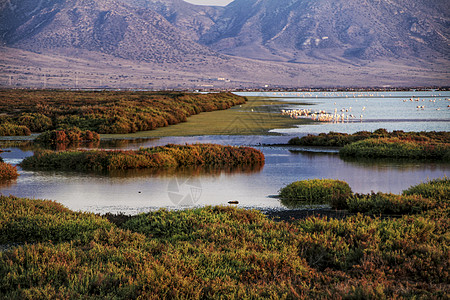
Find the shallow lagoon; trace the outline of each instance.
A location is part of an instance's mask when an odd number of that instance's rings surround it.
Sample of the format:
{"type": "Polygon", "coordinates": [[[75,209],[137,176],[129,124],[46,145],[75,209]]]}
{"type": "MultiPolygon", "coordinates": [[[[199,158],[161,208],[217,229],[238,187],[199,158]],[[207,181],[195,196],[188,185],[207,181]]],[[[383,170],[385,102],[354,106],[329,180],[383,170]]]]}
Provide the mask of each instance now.
{"type": "MultiPolygon", "coordinates": [[[[148,170],[102,174],[72,173],[68,172],[26,171],[20,170],[21,175],[14,183],[0,187],[0,192],[4,195],[55,200],[74,210],[90,211],[98,213],[117,212],[133,214],[163,207],[172,208],[212,205],[228,205],[228,201],[239,201],[239,207],[266,209],[283,209],[279,200],[273,197],[284,185],[297,180],[317,178],[330,178],[343,180],[349,183],[354,192],[367,193],[371,190],[398,193],[410,186],[432,178],[441,177],[450,173],[450,164],[380,161],[379,162],[343,161],[337,154],[335,149],[327,149],[318,153],[313,148],[256,146],[264,152],[266,159],[265,165],[262,169],[214,170],[169,170],[156,173],[148,170]],[[187,196],[188,200],[183,204],[180,199],[187,196]]],[[[225,144],[245,144],[245,141],[252,140],[254,145],[286,142],[290,137],[251,136],[203,136],[201,137],[171,137],[133,143],[120,147],[130,149],[175,143],[211,142],[225,144]]],[[[12,148],[12,152],[1,154],[7,162],[17,163],[24,157],[33,153],[12,148]]],[[[106,148],[115,148],[118,146],[102,145],[106,148]]]]}
{"type": "MultiPolygon", "coordinates": [[[[168,144],[201,143],[217,143],[227,145],[250,145],[262,150],[266,158],[266,164],[262,169],[206,170],[171,170],[156,172],[147,170],[102,174],[20,171],[21,176],[13,183],[0,185],[0,193],[4,195],[55,200],[74,210],[90,211],[98,213],[121,212],[132,214],[160,208],[178,208],[211,205],[228,205],[228,201],[238,201],[240,207],[267,209],[284,209],[278,199],[274,198],[280,188],[293,181],[316,178],[328,178],[344,180],[349,183],[354,192],[367,193],[374,191],[398,193],[412,185],[431,179],[442,177],[450,173],[450,165],[430,162],[384,161],[345,161],[339,158],[336,149],[314,149],[310,148],[261,146],[267,144],[286,143],[293,136],[332,131],[347,132],[385,128],[389,130],[422,131],[450,131],[450,92],[395,92],[335,93],[242,93],[247,96],[258,96],[271,97],[299,104],[285,108],[307,108],[332,112],[336,109],[351,108],[354,115],[365,107],[363,120],[345,123],[324,123],[313,125],[305,125],[289,129],[272,129],[273,133],[285,134],[282,136],[207,136],[175,137],[105,142],[99,147],[109,149],[134,149],[168,144]],[[418,105],[425,105],[424,109],[416,109],[418,105]],[[407,101],[413,97],[421,101],[407,101]]],[[[6,162],[17,164],[26,156],[32,155],[32,150],[23,151],[17,148],[9,148],[12,152],[1,153],[6,162]]]]}
{"type": "Polygon", "coordinates": [[[353,115],[348,121],[336,123],[326,123],[300,126],[286,129],[272,129],[272,133],[288,134],[293,135],[305,133],[317,133],[333,131],[351,133],[364,130],[374,131],[379,128],[384,128],[390,131],[394,130],[415,131],[450,131],[450,91],[411,91],[407,92],[318,92],[314,93],[304,92],[239,93],[239,95],[272,97],[278,99],[285,100],[299,105],[290,106],[289,109],[310,109],[314,112],[323,110],[333,115],[336,108],[338,114],[353,115]]]}

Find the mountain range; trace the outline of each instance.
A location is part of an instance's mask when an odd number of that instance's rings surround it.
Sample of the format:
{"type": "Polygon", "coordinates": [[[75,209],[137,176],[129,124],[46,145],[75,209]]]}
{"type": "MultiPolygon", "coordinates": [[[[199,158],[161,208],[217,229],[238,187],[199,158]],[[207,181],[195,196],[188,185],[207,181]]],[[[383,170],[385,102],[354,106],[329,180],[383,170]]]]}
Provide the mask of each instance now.
{"type": "MultiPolygon", "coordinates": [[[[153,73],[189,73],[193,82],[204,83],[215,76],[225,82],[240,82],[242,86],[257,86],[263,83],[291,86],[302,84],[313,85],[328,85],[342,85],[351,83],[348,77],[358,73],[347,69],[362,68],[359,77],[384,76],[380,84],[387,84],[390,74],[393,85],[449,85],[450,49],[450,7],[447,0],[236,0],[225,7],[203,6],[190,4],[181,0],[1,0],[0,5],[0,41],[4,55],[0,62],[3,67],[0,76],[5,85],[11,84],[11,73],[17,78],[23,76],[25,65],[20,63],[19,53],[35,60],[28,59],[29,67],[44,67],[52,74],[64,71],[55,63],[43,64],[43,55],[66,59],[86,59],[90,65],[98,65],[99,59],[120,60],[136,67],[150,68],[153,73]],[[315,82],[307,73],[315,68],[321,72],[315,82]],[[271,76],[259,74],[262,70],[275,73],[271,76]]],[[[376,86],[377,80],[363,81],[376,86]]]]}

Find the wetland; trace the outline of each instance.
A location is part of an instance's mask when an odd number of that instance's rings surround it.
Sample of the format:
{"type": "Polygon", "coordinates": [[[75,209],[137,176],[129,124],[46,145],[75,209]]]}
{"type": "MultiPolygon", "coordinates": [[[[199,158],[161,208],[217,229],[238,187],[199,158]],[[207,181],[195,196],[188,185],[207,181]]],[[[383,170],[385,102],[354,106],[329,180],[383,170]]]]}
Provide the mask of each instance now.
{"type": "MultiPolygon", "coordinates": [[[[377,111],[376,115],[381,115],[380,100],[390,103],[385,112],[386,117],[391,110],[394,102],[399,108],[419,103],[410,99],[419,99],[421,104],[440,105],[427,111],[411,108],[408,114],[417,114],[417,126],[423,123],[423,130],[429,131],[442,129],[442,125],[449,125],[445,118],[448,114],[449,92],[411,92],[322,93],[237,93],[247,98],[246,104],[238,104],[229,109],[197,114],[189,117],[186,122],[146,131],[127,134],[102,134],[100,144],[93,145],[95,149],[133,151],[143,148],[178,144],[210,143],[224,145],[255,147],[265,155],[265,165],[256,167],[199,168],[195,167],[161,170],[119,170],[108,174],[57,170],[24,170],[18,166],[20,176],[16,179],[2,184],[0,191],[3,195],[55,200],[72,209],[100,213],[120,213],[134,214],[161,208],[179,208],[178,201],[173,201],[174,197],[190,195],[193,200],[182,208],[210,205],[227,205],[229,201],[238,202],[238,207],[263,209],[283,209],[287,208],[275,196],[284,185],[297,181],[314,178],[344,180],[356,193],[384,192],[398,193],[411,186],[429,179],[440,178],[449,174],[450,167],[447,161],[437,160],[422,161],[403,159],[365,159],[339,158],[338,148],[306,145],[289,145],[290,139],[307,135],[304,128],[313,128],[312,132],[332,126],[336,131],[344,126],[371,126],[372,119],[368,118],[361,123],[328,123],[314,122],[306,118],[294,119],[281,115],[281,109],[304,109],[333,111],[335,107],[348,107],[351,100],[354,113],[358,102],[363,103],[369,117],[372,110],[377,111]],[[293,130],[293,134],[277,133],[284,130],[293,130]],[[433,119],[439,126],[433,128],[433,119]]],[[[6,162],[17,165],[40,148],[35,146],[14,147],[14,141],[4,141],[2,148],[8,151],[0,154],[6,162]]],[[[7,137],[4,139],[32,139],[32,137],[7,137]]],[[[79,145],[76,149],[88,146],[79,145]]],[[[379,126],[392,124],[384,123],[379,126]]]]}
{"type": "MultiPolygon", "coordinates": [[[[197,114],[178,124],[134,133],[101,134],[100,142],[90,128],[53,128],[41,137],[42,143],[33,142],[38,134],[22,137],[1,137],[0,156],[9,170],[18,170],[19,177],[0,182],[0,298],[22,299],[77,298],[232,299],[252,298],[287,299],[336,298],[341,299],[444,298],[450,294],[448,248],[450,183],[447,176],[450,166],[443,157],[387,158],[339,156],[340,147],[373,140],[373,136],[390,134],[381,126],[371,131],[372,119],[322,123],[307,118],[291,118],[282,114],[281,110],[321,110],[331,115],[338,104],[346,110],[342,101],[364,102],[367,112],[384,106],[374,93],[357,94],[289,93],[255,95],[246,93],[246,104],[236,104],[232,108],[197,114]],[[341,134],[333,133],[314,137],[307,135],[326,128],[345,129],[341,134]],[[367,129],[367,133],[352,135],[361,127],[367,129]]],[[[417,114],[415,120],[380,122],[387,127],[395,123],[395,135],[426,144],[431,141],[448,148],[448,96],[429,91],[425,99],[439,107],[413,109],[409,114],[417,114]],[[420,133],[404,133],[411,125],[422,128],[420,133]]],[[[390,101],[405,109],[416,92],[391,95],[390,101]]],[[[47,119],[34,116],[32,124],[47,119]]]]}

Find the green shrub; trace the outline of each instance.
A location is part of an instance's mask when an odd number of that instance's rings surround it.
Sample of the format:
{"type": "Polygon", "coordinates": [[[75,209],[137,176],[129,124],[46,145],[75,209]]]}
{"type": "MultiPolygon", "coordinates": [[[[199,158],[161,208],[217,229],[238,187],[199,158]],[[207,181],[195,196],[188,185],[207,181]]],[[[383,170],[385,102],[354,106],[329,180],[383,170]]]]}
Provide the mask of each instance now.
{"type": "Polygon", "coordinates": [[[397,138],[404,141],[415,142],[440,143],[447,143],[450,139],[450,132],[405,132],[400,130],[391,132],[389,132],[385,129],[380,128],[374,131],[373,133],[366,131],[357,132],[353,134],[330,132],[328,134],[322,133],[318,135],[308,135],[301,138],[292,138],[288,143],[292,145],[313,146],[327,146],[342,147],[346,145],[354,143],[358,141],[369,139],[390,138],[397,138]]]}
{"type": "Polygon", "coordinates": [[[419,195],[427,198],[434,199],[437,201],[450,202],[450,180],[447,176],[441,179],[437,179],[411,187],[403,192],[403,195],[419,195]]]}
{"type": "Polygon", "coordinates": [[[27,136],[31,134],[31,133],[30,129],[25,126],[8,123],[3,123],[1,124],[0,125],[0,136],[27,136]]]}
{"type": "Polygon", "coordinates": [[[369,195],[356,194],[349,198],[347,201],[348,208],[350,212],[360,212],[374,215],[385,214],[416,214],[436,208],[440,205],[435,200],[424,198],[418,195],[413,195],[409,196],[389,194],[379,193],[373,193],[369,195]]]}
{"type": "Polygon", "coordinates": [[[343,181],[327,179],[314,179],[312,180],[305,180],[292,183],[281,189],[279,193],[282,203],[288,207],[293,207],[304,204],[330,204],[333,208],[342,209],[347,207],[346,200],[352,195],[352,191],[349,185],[343,181]]]}

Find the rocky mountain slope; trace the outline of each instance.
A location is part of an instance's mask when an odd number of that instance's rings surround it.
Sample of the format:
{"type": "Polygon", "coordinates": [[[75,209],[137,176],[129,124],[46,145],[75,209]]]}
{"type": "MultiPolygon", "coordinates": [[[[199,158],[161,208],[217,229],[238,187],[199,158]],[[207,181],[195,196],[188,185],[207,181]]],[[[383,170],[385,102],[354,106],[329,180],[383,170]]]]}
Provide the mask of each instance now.
{"type": "Polygon", "coordinates": [[[153,10],[166,18],[169,22],[189,36],[192,40],[197,41],[215,25],[224,9],[223,7],[218,7],[194,5],[183,1],[184,0],[139,0],[142,6],[149,8],[153,10]]]}
{"type": "Polygon", "coordinates": [[[371,60],[382,58],[416,58],[431,59],[450,55],[450,6],[447,0],[278,0],[236,0],[227,6],[214,26],[201,38],[202,42],[216,50],[229,54],[263,59],[267,58],[302,61],[309,57],[322,59],[371,60]]]}
{"type": "Polygon", "coordinates": [[[187,34],[178,29],[158,13],[150,9],[127,4],[123,1],[115,0],[44,0],[36,1],[8,0],[2,6],[0,15],[3,21],[0,30],[0,34],[3,43],[9,46],[36,52],[61,51],[71,53],[78,49],[101,52],[123,58],[164,63],[185,60],[201,61],[206,56],[217,56],[213,51],[192,41],[187,34]]]}
{"type": "Polygon", "coordinates": [[[0,0],[0,85],[14,86],[14,82],[32,82],[34,86],[45,86],[53,80],[55,86],[68,87],[82,80],[89,86],[104,87],[108,81],[112,86],[127,87],[131,78],[133,87],[208,87],[215,86],[240,88],[270,85],[286,86],[417,85],[450,85],[450,7],[447,0],[236,0],[225,7],[197,6],[178,0],[0,0]],[[43,81],[50,73],[54,78],[43,81]],[[115,70],[120,70],[121,75],[117,78],[115,70]]]}

